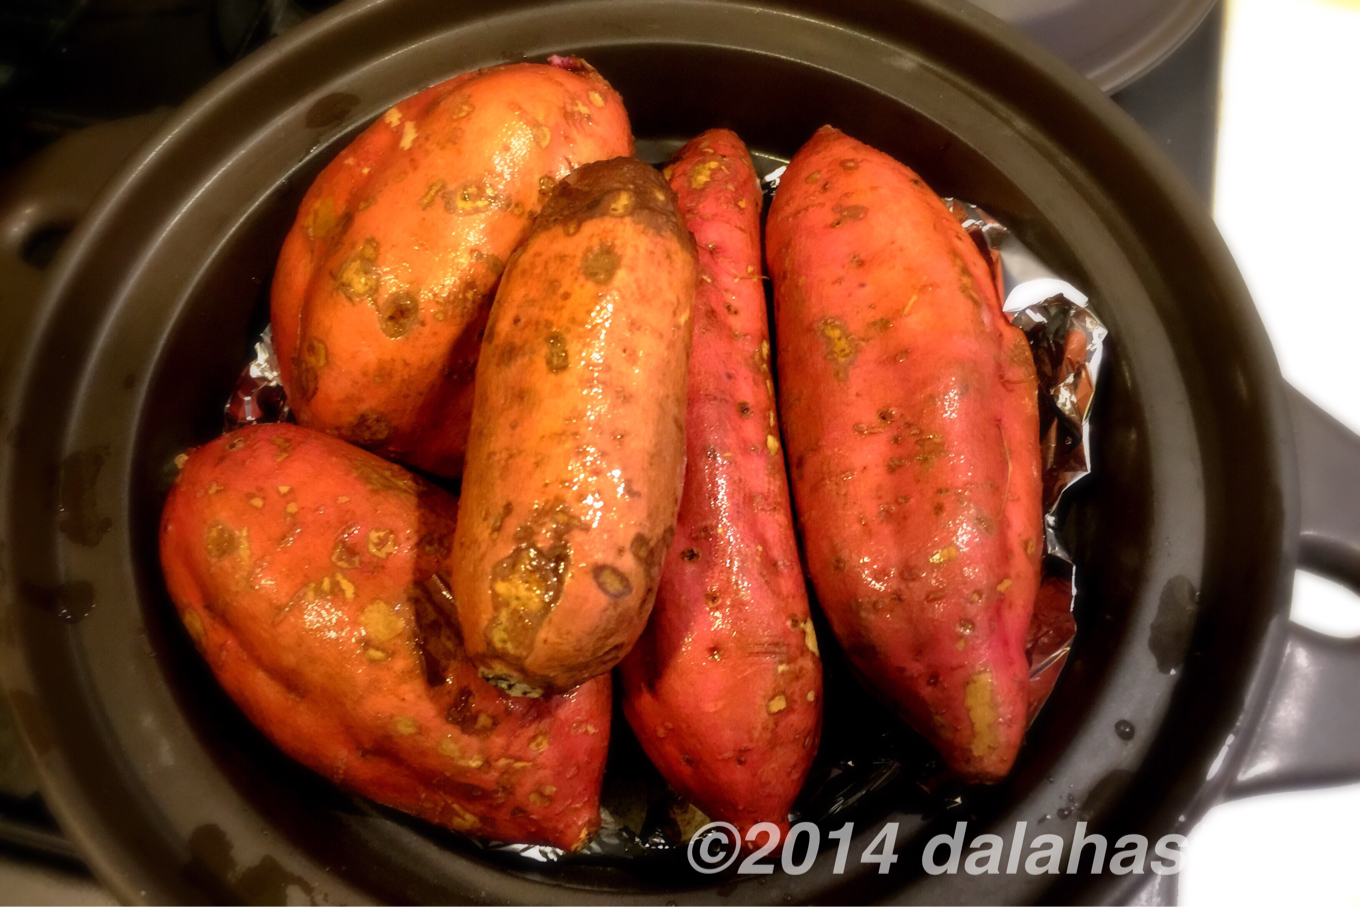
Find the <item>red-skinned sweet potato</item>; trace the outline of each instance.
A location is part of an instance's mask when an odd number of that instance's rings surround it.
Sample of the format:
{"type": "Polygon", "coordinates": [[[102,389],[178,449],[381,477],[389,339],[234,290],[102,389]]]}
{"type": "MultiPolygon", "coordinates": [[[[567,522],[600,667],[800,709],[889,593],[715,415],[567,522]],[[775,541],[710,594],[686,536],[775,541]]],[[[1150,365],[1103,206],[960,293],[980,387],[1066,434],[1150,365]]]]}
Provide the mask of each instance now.
{"type": "Polygon", "coordinates": [[[690,316],[697,278],[694,242],[682,222],[673,194],[657,170],[629,157],[583,166],[558,184],[529,237],[511,260],[492,308],[478,367],[461,518],[454,540],[453,589],[467,651],[491,681],[518,695],[566,689],[611,669],[637,641],[652,606],[660,567],[673,534],[683,475],[684,399],[690,340],[690,316]]]}
{"type": "Polygon", "coordinates": [[[664,564],[654,610],[641,639],[620,665],[624,712],[648,756],[675,789],[714,819],[732,822],[742,833],[760,821],[783,827],[816,751],[821,719],[821,666],[794,532],[784,460],[771,380],[769,334],[761,267],[760,220],[762,197],[748,150],[733,132],[713,129],[690,142],[664,170],[698,246],[700,281],[696,296],[686,418],[687,469],[675,537],[664,564]]]}
{"type": "Polygon", "coordinates": [[[907,721],[936,745],[954,771],[970,781],[997,781],[1010,769],[1025,731],[1028,669],[1024,644],[1037,589],[1042,527],[1036,378],[1032,355],[1023,335],[1003,316],[994,282],[980,253],[932,191],[907,166],[826,126],[795,155],[781,181],[767,221],[767,259],[775,290],[781,407],[809,573],[834,632],[869,687],[893,703],[907,721]]]}
{"type": "Polygon", "coordinates": [[[621,99],[596,72],[575,58],[554,58],[551,64],[512,64],[465,74],[418,93],[388,110],[324,169],[306,195],[280,255],[272,289],[271,316],[282,381],[299,422],[436,474],[455,476],[461,472],[472,402],[471,383],[488,307],[506,260],[526,235],[555,182],[583,163],[632,153],[632,137],[621,99]]]}
{"type": "Polygon", "coordinates": [[[598,802],[609,733],[611,691],[605,678],[563,696],[536,700],[510,699],[481,680],[460,649],[448,594],[445,563],[455,526],[456,499],[367,452],[297,425],[276,424],[244,427],[189,453],[163,510],[160,541],[166,584],[190,636],[224,688],[259,729],[290,756],[349,790],[450,828],[498,839],[578,848],[599,827],[598,802]]]}

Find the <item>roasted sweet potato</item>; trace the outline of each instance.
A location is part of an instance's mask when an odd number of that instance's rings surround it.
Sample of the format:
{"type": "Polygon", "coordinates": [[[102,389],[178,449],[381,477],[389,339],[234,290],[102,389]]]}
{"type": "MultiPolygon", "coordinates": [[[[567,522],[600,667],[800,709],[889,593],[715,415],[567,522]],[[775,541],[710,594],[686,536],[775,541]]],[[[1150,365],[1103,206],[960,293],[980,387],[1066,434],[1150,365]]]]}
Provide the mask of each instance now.
{"type": "Polygon", "coordinates": [[[780,183],[767,220],[767,261],[774,284],[781,409],[808,569],[833,631],[870,688],[894,704],[907,721],[935,744],[958,775],[973,781],[996,781],[1008,773],[1026,727],[1026,633],[1035,600],[1042,538],[1036,371],[1025,337],[1003,316],[995,284],[980,253],[932,191],[907,166],[827,126],[795,155],[780,183]]]}
{"type": "Polygon", "coordinates": [[[633,147],[628,118],[619,97],[595,71],[574,58],[554,58],[551,64],[512,64],[465,74],[418,93],[388,110],[325,168],[306,195],[280,255],[272,289],[271,316],[282,381],[299,422],[436,474],[457,476],[461,471],[472,401],[471,382],[489,304],[507,258],[524,237],[555,182],[582,163],[630,153],[633,147]]]}
{"type": "Polygon", "coordinates": [[[507,841],[538,842],[572,849],[586,842],[598,826],[598,801],[609,732],[611,689],[604,678],[565,695],[533,701],[511,699],[480,680],[458,642],[444,570],[455,525],[456,499],[367,452],[322,434],[287,424],[247,426],[189,453],[164,507],[159,545],[167,585],[185,627],[222,686],[260,730],[290,756],[349,790],[450,828],[507,841]]]}
{"type": "Polygon", "coordinates": [[[492,308],[476,375],[476,391],[463,492],[463,516],[454,537],[453,590],[467,651],[494,683],[518,695],[567,689],[611,669],[635,643],[651,609],[663,558],[671,542],[683,476],[684,400],[697,272],[693,240],[681,221],[674,195],[657,170],[629,157],[584,166],[558,184],[525,244],[512,257],[492,308]]]}
{"type": "Polygon", "coordinates": [[[620,665],[624,712],[648,756],[674,788],[712,818],[733,823],[742,832],[760,821],[783,826],[816,751],[821,717],[821,665],[794,533],[787,478],[771,380],[769,334],[761,267],[760,216],[762,197],[748,150],[733,132],[713,129],[690,142],[664,170],[698,246],[700,281],[696,295],[686,417],[687,467],[675,538],[664,562],[655,607],[643,636],[620,665]]]}

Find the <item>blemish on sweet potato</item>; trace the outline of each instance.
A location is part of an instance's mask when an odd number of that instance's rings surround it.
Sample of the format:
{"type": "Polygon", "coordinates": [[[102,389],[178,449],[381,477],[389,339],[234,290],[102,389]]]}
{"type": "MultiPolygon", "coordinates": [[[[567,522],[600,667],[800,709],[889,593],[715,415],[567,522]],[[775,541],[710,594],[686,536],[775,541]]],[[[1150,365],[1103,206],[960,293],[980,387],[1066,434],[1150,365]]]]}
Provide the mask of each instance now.
{"type": "Polygon", "coordinates": [[[239,544],[237,534],[223,523],[218,522],[211,525],[206,534],[206,550],[209,557],[213,559],[221,559],[235,552],[239,544]]]}
{"type": "Polygon", "coordinates": [[[355,300],[370,297],[378,291],[379,279],[375,263],[379,248],[376,238],[368,236],[341,267],[337,277],[337,287],[348,299],[355,300]]]}
{"type": "Polygon", "coordinates": [[[601,286],[610,284],[618,270],[621,262],[612,242],[604,242],[587,250],[582,257],[580,265],[580,273],[592,282],[601,286]]]}
{"type": "Polygon", "coordinates": [[[569,366],[569,357],[565,337],[561,331],[554,330],[547,335],[546,342],[547,349],[545,355],[545,362],[549,372],[556,374],[565,371],[569,366]]]}
{"type": "Polygon", "coordinates": [[[369,553],[381,559],[387,559],[396,549],[396,540],[395,533],[388,529],[374,529],[367,533],[366,540],[369,553]]]}
{"type": "Polygon", "coordinates": [[[446,184],[444,179],[438,178],[429,184],[423,195],[419,198],[419,204],[422,209],[428,209],[439,196],[446,184]]]}
{"type": "Polygon", "coordinates": [[[850,333],[844,322],[834,317],[828,317],[819,322],[817,329],[823,341],[826,357],[834,363],[837,377],[843,379],[848,373],[849,366],[853,364],[862,341],[850,333]]]}
{"type": "Polygon", "coordinates": [[[390,433],[390,426],[382,413],[375,411],[366,411],[360,413],[345,432],[345,439],[367,446],[379,443],[386,439],[390,433]]]}
{"type": "Polygon", "coordinates": [[[404,623],[389,604],[383,600],[377,599],[366,606],[361,614],[361,623],[364,629],[378,642],[387,642],[401,633],[404,627],[404,623]]]}
{"type": "Polygon", "coordinates": [[[606,595],[613,599],[620,599],[632,593],[632,584],[627,575],[612,565],[604,564],[598,564],[592,570],[592,576],[597,587],[606,595]]]}

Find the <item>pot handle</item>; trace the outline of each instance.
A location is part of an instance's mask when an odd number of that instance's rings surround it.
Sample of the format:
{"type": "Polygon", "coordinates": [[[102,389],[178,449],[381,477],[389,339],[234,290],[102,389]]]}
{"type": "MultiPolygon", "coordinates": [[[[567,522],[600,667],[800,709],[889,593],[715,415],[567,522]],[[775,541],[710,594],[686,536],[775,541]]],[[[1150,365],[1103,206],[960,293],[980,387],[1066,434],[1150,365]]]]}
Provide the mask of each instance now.
{"type": "Polygon", "coordinates": [[[36,299],[41,289],[45,267],[64,238],[84,214],[100,190],[138,145],[169,116],[168,109],[93,126],[66,135],[38,152],[0,182],[0,378],[26,335],[36,299]]]}
{"type": "MultiPolygon", "coordinates": [[[[1253,731],[1236,777],[1225,795],[1232,799],[1275,790],[1323,786],[1360,780],[1360,710],[1355,705],[1360,692],[1360,639],[1337,639],[1291,624],[1280,671],[1267,701],[1262,720],[1253,731]]],[[[1360,593],[1360,438],[1292,387],[1286,389],[1296,442],[1301,498],[1299,566],[1332,578],[1360,593]]]]}

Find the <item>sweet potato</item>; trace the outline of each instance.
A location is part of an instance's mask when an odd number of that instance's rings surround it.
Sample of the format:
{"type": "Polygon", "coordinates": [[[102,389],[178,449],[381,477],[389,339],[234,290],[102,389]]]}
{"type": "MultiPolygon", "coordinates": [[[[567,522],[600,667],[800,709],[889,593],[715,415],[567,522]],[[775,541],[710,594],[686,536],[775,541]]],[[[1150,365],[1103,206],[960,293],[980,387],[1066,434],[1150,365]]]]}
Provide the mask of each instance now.
{"type": "Polygon", "coordinates": [[[316,432],[286,424],[243,427],[188,454],[163,510],[160,541],[165,580],[185,627],[222,686],[254,724],[287,754],[340,786],[446,827],[498,839],[578,847],[598,828],[598,801],[609,732],[611,691],[605,679],[566,695],[534,701],[511,699],[480,680],[460,649],[444,570],[455,523],[456,499],[363,450],[316,432]]]}
{"type": "Polygon", "coordinates": [[[648,756],[674,788],[712,818],[733,823],[741,831],[766,820],[787,829],[787,816],[816,752],[821,716],[821,667],[795,536],[771,377],[768,321],[761,269],[760,216],[762,198],[749,153],[735,133],[713,129],[690,142],[664,170],[698,246],[700,281],[696,297],[686,416],[687,467],[675,538],[664,562],[654,610],[641,639],[620,664],[624,712],[648,756]]]}
{"type": "Polygon", "coordinates": [[[1024,336],[1003,316],[996,287],[981,254],[931,190],[907,166],[826,126],[793,157],[772,204],[767,225],[767,261],[774,286],[782,415],[808,568],[831,627],[864,681],[935,745],[955,772],[969,781],[997,781],[1013,764],[1026,726],[1026,634],[1036,594],[1042,538],[1037,390],[1033,358],[1024,336]]]}
{"type": "Polygon", "coordinates": [[[477,370],[462,514],[454,539],[453,590],[467,651],[493,683],[522,696],[569,688],[611,669],[634,644],[650,613],[662,561],[672,538],[683,476],[684,399],[697,271],[693,240],[681,221],[674,195],[656,170],[629,157],[584,166],[559,183],[524,245],[513,255],[493,305],[477,370]]]}
{"type": "Polygon", "coordinates": [[[282,381],[299,422],[433,473],[456,477],[461,471],[472,401],[471,381],[489,304],[507,258],[525,236],[556,181],[582,163],[631,153],[634,144],[621,99],[595,71],[575,58],[554,58],[552,64],[512,64],[465,74],[418,93],[388,110],[325,168],[306,195],[280,255],[272,289],[271,316],[282,381]]]}

